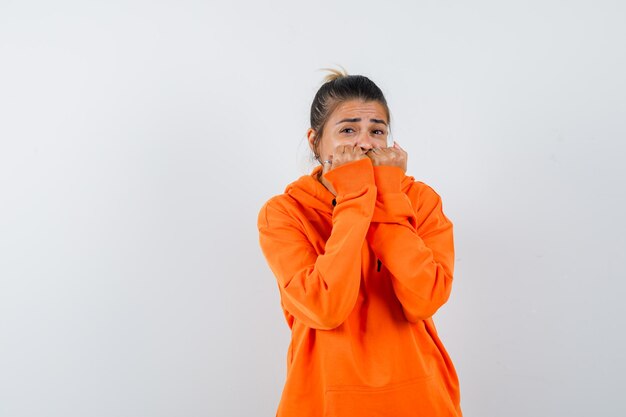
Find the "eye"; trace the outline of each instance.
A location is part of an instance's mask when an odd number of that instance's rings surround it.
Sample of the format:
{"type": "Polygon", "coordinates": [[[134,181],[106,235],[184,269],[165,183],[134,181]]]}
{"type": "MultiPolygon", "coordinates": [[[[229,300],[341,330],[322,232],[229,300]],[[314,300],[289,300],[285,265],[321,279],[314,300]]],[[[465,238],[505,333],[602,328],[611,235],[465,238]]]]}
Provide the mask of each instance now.
{"type": "Polygon", "coordinates": [[[353,130],[352,128],[349,127],[345,128],[339,131],[342,132],[349,130],[353,130]]]}
{"type": "Polygon", "coordinates": [[[380,132],[380,134],[384,134],[386,133],[382,130],[378,129],[373,132],[380,132]]]}

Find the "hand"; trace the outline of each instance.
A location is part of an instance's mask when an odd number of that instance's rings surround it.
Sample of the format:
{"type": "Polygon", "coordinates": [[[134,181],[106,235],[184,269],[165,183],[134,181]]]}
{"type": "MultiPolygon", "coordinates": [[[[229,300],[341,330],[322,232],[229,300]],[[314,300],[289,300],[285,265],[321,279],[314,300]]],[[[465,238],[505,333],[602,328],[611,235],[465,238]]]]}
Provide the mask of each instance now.
{"type": "Polygon", "coordinates": [[[324,177],[325,173],[345,164],[362,159],[367,158],[366,152],[361,147],[354,145],[339,145],[334,149],[333,153],[328,160],[322,162],[323,164],[323,168],[319,178],[320,182],[335,196],[336,192],[332,186],[324,177]]]}
{"type": "Polygon", "coordinates": [[[388,166],[396,166],[400,168],[406,173],[408,155],[406,151],[403,149],[394,141],[393,147],[379,148],[374,148],[369,150],[366,155],[371,159],[374,166],[379,166],[383,165],[388,166]]]}

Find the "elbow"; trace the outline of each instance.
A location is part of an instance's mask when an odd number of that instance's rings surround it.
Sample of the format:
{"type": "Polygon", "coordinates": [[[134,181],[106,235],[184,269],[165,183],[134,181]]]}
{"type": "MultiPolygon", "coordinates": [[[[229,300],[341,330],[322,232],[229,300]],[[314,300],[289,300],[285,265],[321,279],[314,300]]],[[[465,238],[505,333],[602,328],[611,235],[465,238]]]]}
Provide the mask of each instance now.
{"type": "Polygon", "coordinates": [[[408,321],[414,323],[431,318],[448,300],[451,292],[451,286],[447,285],[439,294],[434,295],[430,298],[426,299],[416,296],[404,298],[401,302],[403,311],[405,316],[408,321]]]}
{"type": "MultiPolygon", "coordinates": [[[[439,267],[435,273],[435,278],[431,286],[424,286],[416,288],[411,288],[401,284],[401,281],[394,281],[394,286],[396,295],[402,306],[402,309],[407,320],[414,323],[431,318],[439,309],[443,305],[447,302],[450,297],[453,279],[451,274],[447,274],[439,267]]],[[[417,278],[412,281],[421,281],[417,278]]]]}
{"type": "Polygon", "coordinates": [[[339,320],[335,318],[328,318],[330,319],[322,320],[318,321],[316,325],[310,327],[317,329],[318,330],[331,330],[335,329],[340,326],[346,320],[344,319],[339,320]]]}
{"type": "Polygon", "coordinates": [[[403,305],[403,309],[404,315],[409,322],[413,323],[417,323],[421,321],[426,320],[432,317],[439,309],[443,303],[428,303],[425,305],[421,305],[417,308],[413,307],[408,308],[403,305]]]}
{"type": "Polygon", "coordinates": [[[351,299],[347,301],[343,293],[341,302],[334,297],[323,297],[319,298],[314,302],[304,303],[299,300],[288,297],[284,298],[286,310],[307,327],[318,330],[332,330],[342,325],[347,319],[354,308],[358,294],[357,292],[354,297],[348,297],[351,299]]]}
{"type": "Polygon", "coordinates": [[[303,314],[299,312],[290,312],[294,317],[309,328],[319,330],[332,330],[337,328],[343,324],[346,320],[347,316],[330,315],[320,314],[303,314]]]}
{"type": "Polygon", "coordinates": [[[352,310],[352,308],[343,308],[339,309],[329,309],[318,312],[318,314],[314,315],[313,325],[309,326],[318,330],[331,330],[335,329],[339,327],[346,321],[352,310]]]}

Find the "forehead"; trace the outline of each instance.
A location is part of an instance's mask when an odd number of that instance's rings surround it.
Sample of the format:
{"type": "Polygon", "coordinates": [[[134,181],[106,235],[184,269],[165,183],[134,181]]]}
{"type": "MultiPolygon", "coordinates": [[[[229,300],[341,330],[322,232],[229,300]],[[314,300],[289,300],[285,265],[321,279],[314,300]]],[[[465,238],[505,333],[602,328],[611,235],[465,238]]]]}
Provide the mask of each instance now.
{"type": "Polygon", "coordinates": [[[342,103],[336,108],[331,117],[331,119],[336,120],[342,119],[342,118],[366,116],[368,117],[386,120],[386,112],[383,106],[377,101],[369,101],[365,102],[360,100],[350,100],[342,103]]]}

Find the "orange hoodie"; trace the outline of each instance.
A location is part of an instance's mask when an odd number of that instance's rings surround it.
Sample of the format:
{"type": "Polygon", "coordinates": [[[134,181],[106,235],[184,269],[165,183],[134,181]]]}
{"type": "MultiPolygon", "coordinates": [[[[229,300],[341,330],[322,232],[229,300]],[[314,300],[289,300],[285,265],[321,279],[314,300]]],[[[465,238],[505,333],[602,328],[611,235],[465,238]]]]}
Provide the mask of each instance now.
{"type": "Polygon", "coordinates": [[[438,335],[431,317],[448,299],[452,285],[454,260],[453,223],[443,214],[441,198],[431,187],[404,174],[399,167],[373,166],[369,157],[342,165],[324,174],[337,193],[336,198],[316,178],[321,166],[287,186],[285,193],[270,198],[260,210],[258,221],[261,248],[277,280],[283,312],[292,334],[287,354],[287,375],[276,417],[462,416],[458,378],[453,364],[438,335]]]}

